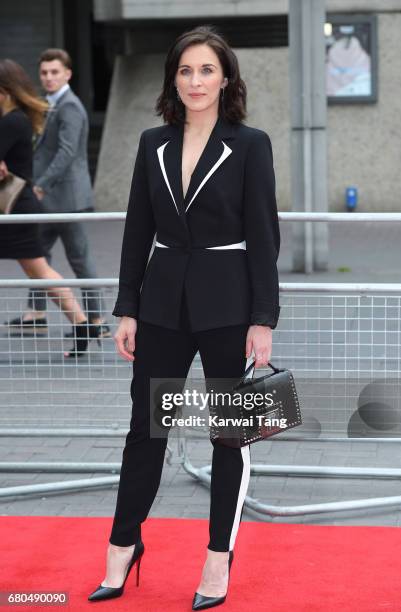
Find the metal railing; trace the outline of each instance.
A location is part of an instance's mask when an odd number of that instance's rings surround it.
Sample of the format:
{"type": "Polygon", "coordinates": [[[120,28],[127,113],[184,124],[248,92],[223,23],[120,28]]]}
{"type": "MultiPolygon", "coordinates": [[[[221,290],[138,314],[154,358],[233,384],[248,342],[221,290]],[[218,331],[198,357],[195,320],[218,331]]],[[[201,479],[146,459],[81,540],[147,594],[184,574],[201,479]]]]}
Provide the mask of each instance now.
{"type": "MultiPolygon", "coordinates": [[[[401,332],[400,327],[401,283],[280,283],[281,301],[280,322],[274,333],[273,362],[294,372],[305,424],[291,432],[273,437],[270,441],[337,442],[401,442],[397,422],[377,423],[369,412],[364,413],[362,400],[372,396],[372,384],[388,388],[390,397],[384,398],[387,413],[399,415],[399,394],[394,393],[401,364],[401,332]]],[[[61,354],[73,341],[63,338],[67,322],[59,311],[51,310],[48,315],[49,331],[47,335],[34,334],[28,338],[22,333],[13,336],[8,329],[0,339],[0,376],[4,404],[2,414],[10,426],[0,428],[0,436],[28,435],[121,436],[126,433],[132,365],[117,358],[112,339],[103,339],[101,348],[93,343],[84,357],[66,363],[61,354]]],[[[0,280],[0,309],[7,318],[23,310],[27,287],[81,286],[104,289],[108,313],[115,300],[116,279],[67,279],[63,281],[15,280],[0,280]],[[10,295],[10,288],[21,290],[18,295],[10,295]]],[[[253,465],[250,474],[359,478],[400,478],[401,470],[390,468],[360,468],[329,466],[253,465]]],[[[401,496],[374,498],[297,506],[276,506],[263,504],[248,496],[244,504],[263,516],[288,516],[400,504],[401,496]]],[[[0,497],[108,486],[118,483],[118,475],[0,489],[0,497]]],[[[115,463],[41,463],[2,462],[0,471],[109,472],[117,474],[120,466],[115,463]]],[[[401,221],[401,213],[279,213],[282,221],[401,221]]],[[[207,432],[187,432],[186,436],[178,431],[178,460],[187,473],[208,487],[210,481],[210,465],[195,469],[187,452],[187,437],[207,432]]],[[[35,215],[35,222],[82,220],[122,220],[126,213],[81,213],[74,215],[35,215]]],[[[195,359],[188,377],[199,377],[201,370],[199,359],[195,359]]],[[[167,462],[172,462],[172,451],[169,443],[167,462]]],[[[20,223],[25,218],[34,216],[18,215],[20,223]]]]}

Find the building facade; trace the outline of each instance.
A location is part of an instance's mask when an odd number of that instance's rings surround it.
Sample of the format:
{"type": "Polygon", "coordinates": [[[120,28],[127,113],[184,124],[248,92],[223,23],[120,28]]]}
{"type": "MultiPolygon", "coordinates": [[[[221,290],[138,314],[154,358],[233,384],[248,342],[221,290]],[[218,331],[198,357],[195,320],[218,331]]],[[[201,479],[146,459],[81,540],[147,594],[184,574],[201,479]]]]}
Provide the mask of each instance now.
{"type": "MultiPolygon", "coordinates": [[[[198,24],[213,23],[226,36],[238,55],[242,74],[248,89],[248,124],[262,128],[270,134],[274,149],[279,210],[291,210],[290,167],[290,123],[288,47],[288,2],[284,0],[208,0],[204,2],[155,0],[150,3],[142,0],[37,0],[33,3],[20,0],[2,0],[0,7],[0,57],[12,57],[21,62],[35,77],[37,55],[46,46],[65,46],[74,59],[74,76],[72,85],[85,104],[91,118],[93,155],[98,158],[96,180],[96,200],[98,210],[125,210],[134,160],[140,132],[145,128],[161,124],[153,110],[161,84],[165,52],[177,34],[198,24]],[[101,144],[99,139],[101,128],[104,132],[101,144]]],[[[344,45],[340,42],[328,59],[339,73],[343,66],[335,66],[336,58],[346,61],[341,53],[355,43],[356,55],[347,55],[359,70],[364,62],[375,74],[376,100],[352,100],[352,96],[332,100],[328,107],[327,126],[329,210],[335,211],[345,210],[345,190],[350,186],[358,188],[358,211],[398,211],[400,206],[401,181],[400,164],[401,122],[399,103],[401,96],[401,58],[399,33],[401,29],[401,0],[326,0],[327,22],[335,24],[340,15],[343,19],[344,45]],[[350,32],[353,24],[366,17],[375,17],[376,30],[366,45],[363,32],[358,41],[350,32]],[[375,53],[375,67],[368,64],[375,53]]]]}

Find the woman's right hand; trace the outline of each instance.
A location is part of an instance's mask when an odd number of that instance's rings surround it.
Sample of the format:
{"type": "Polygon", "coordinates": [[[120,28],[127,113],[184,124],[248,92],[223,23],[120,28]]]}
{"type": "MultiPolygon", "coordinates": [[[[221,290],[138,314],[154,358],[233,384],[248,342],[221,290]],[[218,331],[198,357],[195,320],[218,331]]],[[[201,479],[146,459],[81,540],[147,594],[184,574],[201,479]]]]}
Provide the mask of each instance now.
{"type": "Polygon", "coordinates": [[[137,322],[135,318],[123,316],[120,322],[117,330],[114,336],[117,351],[124,360],[133,361],[135,358],[133,354],[135,349],[135,336],[137,328],[137,322]]]}
{"type": "Polygon", "coordinates": [[[0,181],[4,180],[8,175],[8,169],[6,164],[4,161],[0,161],[0,181]]]}

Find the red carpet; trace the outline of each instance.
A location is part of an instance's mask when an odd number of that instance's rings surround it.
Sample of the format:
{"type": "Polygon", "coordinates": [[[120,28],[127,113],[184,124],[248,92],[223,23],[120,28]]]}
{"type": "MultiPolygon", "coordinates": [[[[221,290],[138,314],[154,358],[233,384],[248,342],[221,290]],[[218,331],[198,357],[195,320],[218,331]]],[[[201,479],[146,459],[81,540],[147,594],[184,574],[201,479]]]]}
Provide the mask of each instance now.
{"type": "MultiPolygon", "coordinates": [[[[401,529],[394,527],[364,527],[258,523],[243,521],[237,539],[228,598],[220,610],[228,612],[242,612],[246,607],[255,611],[282,612],[356,612],[401,611],[401,529]]],[[[89,610],[137,610],[141,612],[190,612],[193,593],[198,584],[208,538],[208,521],[195,519],[148,519],[143,527],[143,538],[146,549],[141,568],[140,588],[135,587],[134,569],[128,579],[124,596],[109,602],[90,603],[86,596],[95,589],[104,577],[105,551],[112,522],[111,518],[34,517],[0,517],[1,575],[0,591],[65,591],[69,593],[69,604],[62,606],[14,606],[18,610],[50,609],[89,610]]]]}

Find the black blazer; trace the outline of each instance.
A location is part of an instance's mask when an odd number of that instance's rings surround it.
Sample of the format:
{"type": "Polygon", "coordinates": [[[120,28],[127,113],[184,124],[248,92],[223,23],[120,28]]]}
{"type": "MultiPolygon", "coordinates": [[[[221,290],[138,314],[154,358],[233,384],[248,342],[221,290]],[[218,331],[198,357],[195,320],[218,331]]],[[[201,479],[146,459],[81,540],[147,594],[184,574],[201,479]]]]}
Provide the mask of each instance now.
{"type": "Polygon", "coordinates": [[[192,330],[196,331],[238,324],[260,324],[276,327],[280,312],[277,262],[280,242],[271,141],[264,131],[241,124],[231,124],[219,117],[192,175],[186,195],[183,199],[181,164],[182,160],[183,126],[166,125],[145,130],[141,135],[132,181],[122,247],[118,297],[113,312],[115,316],[129,316],[171,329],[178,329],[182,295],[185,290],[192,330]],[[246,249],[210,250],[205,248],[238,243],[246,240],[246,249]],[[157,241],[171,248],[155,246],[152,257],[148,260],[155,233],[157,241]]]}

